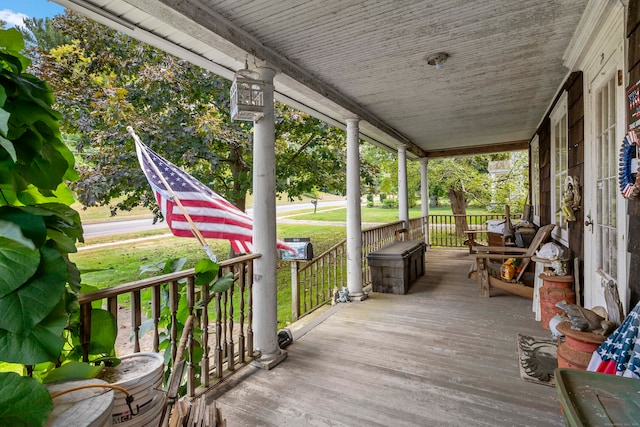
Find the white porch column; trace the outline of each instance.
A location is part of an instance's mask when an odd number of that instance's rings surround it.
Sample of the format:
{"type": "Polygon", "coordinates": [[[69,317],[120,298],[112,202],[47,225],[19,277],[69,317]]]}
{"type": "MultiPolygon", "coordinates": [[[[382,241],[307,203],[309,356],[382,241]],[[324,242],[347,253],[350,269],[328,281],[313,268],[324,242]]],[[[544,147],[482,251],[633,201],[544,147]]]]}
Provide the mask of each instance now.
{"type": "Polygon", "coordinates": [[[273,85],[273,78],[276,72],[272,68],[261,67],[256,69],[265,83],[264,94],[264,116],[254,121],[253,162],[253,185],[254,207],[259,207],[253,211],[253,242],[254,252],[262,254],[260,258],[254,260],[253,283],[253,314],[254,348],[260,351],[262,356],[253,363],[261,368],[270,369],[286,358],[286,353],[280,350],[277,338],[277,284],[276,214],[275,191],[276,186],[275,171],[275,137],[273,85]]]}
{"type": "Polygon", "coordinates": [[[406,145],[398,145],[398,198],[399,220],[404,221],[404,228],[408,228],[409,224],[408,201],[407,167],[406,161],[406,145]]]}
{"type": "Polygon", "coordinates": [[[425,236],[425,243],[429,246],[430,239],[429,234],[430,229],[429,226],[429,195],[428,172],[428,158],[421,158],[420,161],[421,190],[421,215],[424,219],[423,220],[423,225],[425,228],[424,232],[425,236]]]}
{"type": "Polygon", "coordinates": [[[346,119],[347,129],[347,220],[347,284],[349,291],[349,296],[351,300],[363,300],[367,296],[363,293],[362,272],[362,248],[361,225],[361,204],[360,181],[359,133],[358,118],[346,119]]]}

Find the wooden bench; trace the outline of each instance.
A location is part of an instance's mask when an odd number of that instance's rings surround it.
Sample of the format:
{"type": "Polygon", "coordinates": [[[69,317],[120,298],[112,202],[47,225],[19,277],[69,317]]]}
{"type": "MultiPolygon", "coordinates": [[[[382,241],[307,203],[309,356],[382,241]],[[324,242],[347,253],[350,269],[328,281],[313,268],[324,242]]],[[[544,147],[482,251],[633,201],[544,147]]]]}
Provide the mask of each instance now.
{"type": "Polygon", "coordinates": [[[367,260],[371,271],[372,289],[375,292],[402,294],[406,294],[411,283],[424,274],[425,256],[426,246],[424,242],[418,241],[397,241],[383,248],[372,252],[367,255],[367,260]]]}

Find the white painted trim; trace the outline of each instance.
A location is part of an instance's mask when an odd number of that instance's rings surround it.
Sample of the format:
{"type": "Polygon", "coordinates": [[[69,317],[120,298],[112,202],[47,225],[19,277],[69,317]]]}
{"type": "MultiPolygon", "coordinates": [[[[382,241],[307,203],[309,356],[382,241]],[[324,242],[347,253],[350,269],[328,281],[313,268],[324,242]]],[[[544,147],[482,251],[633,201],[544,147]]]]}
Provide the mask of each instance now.
{"type": "MultiPolygon", "coordinates": [[[[533,172],[532,172],[530,193],[531,191],[531,207],[533,211],[532,216],[533,223],[538,226],[541,226],[540,211],[541,207],[540,206],[541,199],[540,188],[540,172],[539,168],[540,164],[539,136],[537,133],[532,139],[530,143],[530,147],[531,159],[533,159],[533,153],[536,151],[538,159],[538,165],[537,176],[533,176],[533,172]],[[533,183],[537,183],[537,189],[538,193],[534,200],[534,192],[533,183]]],[[[531,169],[532,171],[535,169],[531,169]]]]}
{"type": "MultiPolygon", "coordinates": [[[[616,26],[623,32],[624,28],[624,23],[620,28],[618,14],[624,15],[625,7],[619,1],[611,0],[590,0],[586,7],[584,12],[571,40],[563,56],[563,65],[569,69],[562,85],[559,86],[546,111],[549,112],[555,107],[554,102],[563,89],[564,82],[568,79],[572,72],[586,69],[585,62],[589,61],[593,62],[594,58],[590,55],[594,48],[606,42],[606,38],[596,36],[607,28],[610,29],[616,26]]],[[[540,120],[537,127],[539,128],[547,115],[546,113],[540,120]]]]}
{"type": "MultiPolygon", "coordinates": [[[[566,128],[564,129],[565,135],[568,139],[568,93],[564,91],[550,114],[550,129],[551,133],[550,154],[550,202],[552,223],[556,223],[556,226],[552,232],[552,236],[561,243],[568,247],[569,243],[568,228],[562,228],[555,221],[556,213],[560,208],[556,203],[556,187],[555,183],[556,177],[556,162],[554,154],[556,150],[556,140],[554,130],[556,124],[564,118],[566,128]]],[[[561,166],[562,170],[568,171],[568,157],[567,164],[561,166]]],[[[568,150],[568,146],[564,148],[568,150]]]]}
{"type": "MultiPolygon", "coordinates": [[[[616,85],[616,138],[620,141],[626,132],[626,102],[625,89],[627,82],[625,19],[625,11],[620,2],[616,2],[616,7],[611,7],[609,12],[598,27],[594,27],[591,37],[591,45],[585,49],[584,56],[578,65],[584,72],[584,151],[585,155],[584,162],[584,209],[585,217],[591,211],[592,218],[596,221],[597,211],[596,206],[598,202],[594,186],[595,180],[592,175],[597,167],[594,153],[596,140],[594,114],[595,95],[594,90],[595,85],[612,78],[617,82],[617,71],[621,71],[624,79],[621,85],[616,85]]],[[[625,310],[628,306],[629,295],[628,288],[628,255],[626,251],[628,228],[628,217],[626,213],[627,201],[616,190],[617,244],[617,277],[620,299],[625,310]]],[[[594,230],[590,227],[584,227],[584,299],[585,307],[590,308],[597,305],[604,305],[604,293],[594,267],[597,263],[595,248],[597,244],[594,230]]],[[[617,158],[612,160],[617,164],[617,158]]]]}
{"type": "Polygon", "coordinates": [[[607,24],[611,24],[611,21],[617,13],[624,12],[624,7],[619,1],[613,0],[590,0],[586,7],[574,34],[563,56],[563,63],[569,70],[574,71],[581,69],[580,65],[588,55],[591,50],[598,40],[598,34],[607,24]]]}

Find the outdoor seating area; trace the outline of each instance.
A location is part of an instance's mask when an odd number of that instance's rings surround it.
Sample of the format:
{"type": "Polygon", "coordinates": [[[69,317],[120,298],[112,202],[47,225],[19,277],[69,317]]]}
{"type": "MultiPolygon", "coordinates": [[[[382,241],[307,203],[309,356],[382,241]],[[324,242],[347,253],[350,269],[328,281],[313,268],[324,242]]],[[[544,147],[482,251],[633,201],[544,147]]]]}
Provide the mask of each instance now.
{"type": "Polygon", "coordinates": [[[533,299],[534,287],[524,285],[523,278],[532,259],[538,249],[549,237],[555,225],[550,224],[539,228],[532,240],[527,248],[523,248],[507,246],[475,246],[472,250],[472,256],[475,260],[468,277],[477,278],[480,294],[484,297],[489,297],[491,292],[491,286],[526,298],[533,299]],[[500,266],[508,257],[520,262],[519,271],[515,274],[513,279],[506,279],[501,277],[500,266]]]}
{"type": "Polygon", "coordinates": [[[564,425],[555,388],[525,381],[519,376],[516,334],[543,335],[543,331],[533,317],[530,301],[497,290],[491,299],[478,298],[476,288],[465,274],[470,259],[467,250],[453,250],[429,250],[424,275],[416,280],[405,296],[374,292],[363,302],[342,303],[316,313],[291,326],[296,340],[287,349],[288,359],[270,371],[247,366],[206,395],[209,403],[215,402],[229,425],[382,425],[406,426],[427,425],[564,425]]]}

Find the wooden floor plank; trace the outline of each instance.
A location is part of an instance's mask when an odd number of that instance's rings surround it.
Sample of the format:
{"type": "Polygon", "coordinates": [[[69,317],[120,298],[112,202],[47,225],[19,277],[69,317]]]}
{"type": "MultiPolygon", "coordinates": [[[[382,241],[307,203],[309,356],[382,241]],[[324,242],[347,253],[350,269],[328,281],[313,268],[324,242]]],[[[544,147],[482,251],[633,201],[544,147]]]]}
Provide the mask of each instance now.
{"type": "Polygon", "coordinates": [[[338,310],[288,347],[288,359],[270,372],[248,367],[206,395],[209,401],[215,400],[230,426],[425,426],[434,425],[471,426],[557,426],[564,425],[554,388],[522,381],[519,376],[516,342],[517,332],[545,337],[548,333],[534,319],[530,300],[493,290],[491,298],[480,298],[476,281],[466,278],[470,259],[464,251],[430,250],[427,254],[426,274],[412,286],[407,295],[373,294],[365,302],[353,302],[338,310]]]}

